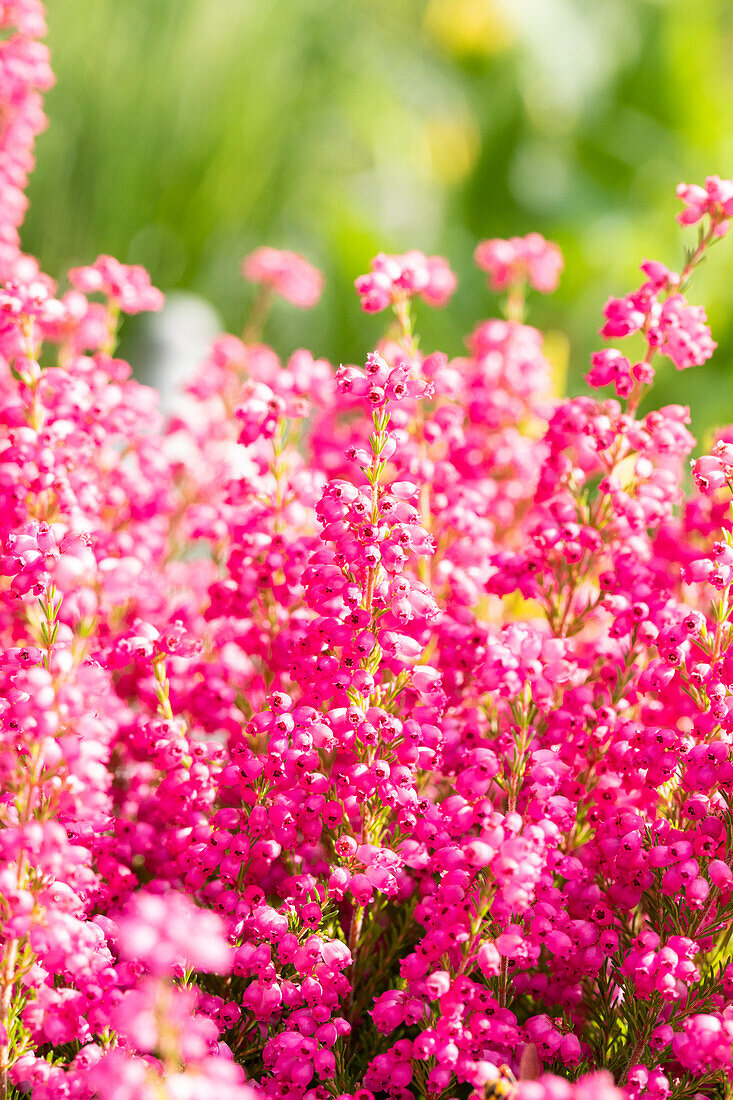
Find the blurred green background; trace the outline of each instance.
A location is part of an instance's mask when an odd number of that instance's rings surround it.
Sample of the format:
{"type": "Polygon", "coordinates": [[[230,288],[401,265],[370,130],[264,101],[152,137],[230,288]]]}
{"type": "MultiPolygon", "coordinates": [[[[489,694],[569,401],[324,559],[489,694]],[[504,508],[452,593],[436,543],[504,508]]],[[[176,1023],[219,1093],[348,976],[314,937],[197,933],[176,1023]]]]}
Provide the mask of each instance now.
{"type": "MultiPolygon", "coordinates": [[[[146,265],[164,291],[191,291],[214,304],[227,328],[240,329],[253,293],[237,274],[240,257],[260,243],[300,250],[327,273],[327,290],[319,307],[310,315],[284,305],[276,309],[266,335],[282,353],[303,345],[336,361],[361,361],[381,331],[381,318],[361,315],[351,284],[376,252],[414,247],[448,256],[462,283],[447,311],[419,311],[424,346],[460,353],[463,333],[498,308],[471,259],[477,239],[539,231],[562,245],[567,268],[556,296],[533,299],[531,321],[569,336],[571,392],[581,386],[606,298],[637,286],[636,265],[647,257],[680,264],[685,235],[675,224],[677,181],[698,182],[707,174],[733,175],[733,5],[727,0],[351,0],[50,0],[48,35],[59,83],[46,99],[51,128],[39,139],[23,243],[53,276],[104,251],[146,265]]],[[[696,433],[733,418],[733,239],[716,250],[697,278],[690,297],[707,307],[719,351],[708,366],[679,374],[665,361],[660,400],[692,403],[696,433]]],[[[129,325],[126,350],[140,344],[141,330],[129,325]]],[[[150,359],[150,339],[137,350],[150,359]]]]}

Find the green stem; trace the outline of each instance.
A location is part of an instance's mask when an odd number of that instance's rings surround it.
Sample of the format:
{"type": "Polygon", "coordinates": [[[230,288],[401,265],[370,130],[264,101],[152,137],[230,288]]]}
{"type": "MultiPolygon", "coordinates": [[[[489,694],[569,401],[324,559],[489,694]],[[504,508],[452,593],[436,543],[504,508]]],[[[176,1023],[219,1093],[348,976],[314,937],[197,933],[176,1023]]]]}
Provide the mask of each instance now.
{"type": "Polygon", "coordinates": [[[261,337],[264,326],[269,315],[274,298],[274,292],[270,286],[263,283],[259,287],[248,319],[243,330],[242,339],[245,344],[257,343],[261,337]]]}

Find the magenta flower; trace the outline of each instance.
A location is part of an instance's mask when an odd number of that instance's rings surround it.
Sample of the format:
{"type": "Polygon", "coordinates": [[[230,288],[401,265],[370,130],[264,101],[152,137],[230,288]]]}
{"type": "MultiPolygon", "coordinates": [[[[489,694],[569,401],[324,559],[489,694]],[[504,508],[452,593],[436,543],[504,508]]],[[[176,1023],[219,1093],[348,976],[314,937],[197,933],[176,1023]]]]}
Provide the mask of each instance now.
{"type": "Polygon", "coordinates": [[[489,274],[492,291],[499,291],[516,284],[525,282],[542,293],[551,293],[556,289],[564,264],[559,247],[536,233],[531,233],[524,237],[514,237],[507,240],[493,239],[480,242],[475,251],[475,260],[478,266],[489,274]]]}
{"type": "Polygon", "coordinates": [[[298,253],[263,246],[248,255],[242,262],[241,270],[245,279],[267,287],[286,300],[301,309],[311,309],[318,303],[323,287],[323,277],[320,271],[298,253]]]}

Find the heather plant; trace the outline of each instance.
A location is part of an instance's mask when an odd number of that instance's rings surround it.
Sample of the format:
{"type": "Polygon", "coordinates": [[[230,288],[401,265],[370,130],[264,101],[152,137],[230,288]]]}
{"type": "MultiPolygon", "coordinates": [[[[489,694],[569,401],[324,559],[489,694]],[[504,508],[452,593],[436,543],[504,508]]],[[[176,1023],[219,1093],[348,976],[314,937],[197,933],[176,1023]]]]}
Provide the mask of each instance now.
{"type": "Polygon", "coordinates": [[[624,1100],[728,1097],[733,1079],[733,600],[733,428],[692,464],[694,487],[688,496],[689,409],[650,402],[656,371],[697,367],[715,351],[704,312],[685,297],[694,272],[733,217],[733,182],[710,177],[704,187],[680,187],[681,223],[699,230],[680,273],[646,260],[639,289],[604,306],[603,347],[590,365],[588,395],[557,398],[541,334],[524,322],[529,291],[552,292],[563,268],[558,248],[538,235],[479,243],[475,257],[505,301],[504,316],[478,323],[461,358],[421,351],[415,324],[421,309],[446,306],[457,285],[446,259],[416,253],[378,256],[355,284],[363,309],[388,321],[363,365],[332,365],[299,348],[284,363],[261,337],[274,294],[308,309],[320,296],[321,275],[299,255],[260,248],[241,269],[259,288],[243,338],[221,335],[167,422],[115,350],[121,317],[163,305],[145,272],[105,256],[71,272],[64,292],[20,251],[18,236],[33,138],[44,122],[38,94],[51,82],[38,0],[16,0],[1,7],[0,294],[0,770],[0,1096],[41,1100],[252,1100],[376,1100],[624,1100]]]}

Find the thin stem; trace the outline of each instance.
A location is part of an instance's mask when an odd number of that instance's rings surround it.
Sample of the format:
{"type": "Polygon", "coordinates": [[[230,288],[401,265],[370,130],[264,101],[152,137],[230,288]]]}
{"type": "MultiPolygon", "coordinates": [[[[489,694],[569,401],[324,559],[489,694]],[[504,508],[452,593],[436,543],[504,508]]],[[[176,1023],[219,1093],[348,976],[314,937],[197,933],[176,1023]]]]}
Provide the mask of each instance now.
{"type": "Polygon", "coordinates": [[[360,905],[355,905],[352,913],[349,930],[348,945],[352,958],[352,965],[354,969],[352,987],[349,997],[349,1009],[353,1008],[356,992],[356,962],[363,923],[364,913],[364,907],[360,905]]]}
{"type": "Polygon", "coordinates": [[[118,339],[120,316],[121,313],[119,304],[111,298],[108,303],[108,338],[103,349],[107,355],[113,356],[117,347],[118,339]]]}
{"type": "Polygon", "coordinates": [[[7,945],[7,952],[4,959],[0,979],[0,1019],[8,1033],[8,1037],[0,1050],[0,1098],[6,1100],[8,1093],[8,1075],[10,1055],[9,1027],[15,984],[15,974],[19,945],[18,939],[12,939],[7,945]]]}
{"type": "Polygon", "coordinates": [[[245,344],[256,343],[261,337],[263,329],[270,312],[274,298],[273,289],[268,285],[264,283],[260,285],[248,318],[243,330],[242,339],[245,344]]]}
{"type": "Polygon", "coordinates": [[[508,321],[521,324],[524,320],[526,304],[526,286],[524,281],[518,281],[511,284],[508,291],[505,307],[505,316],[508,321]]]}
{"type": "Polygon", "coordinates": [[[506,1008],[507,1002],[508,976],[508,957],[502,956],[499,980],[499,993],[498,1000],[501,1008],[506,1008]]]}
{"type": "MultiPolygon", "coordinates": [[[[406,295],[395,301],[394,309],[400,328],[400,343],[413,364],[417,363],[418,349],[414,333],[414,322],[409,299],[406,295]]],[[[431,533],[432,523],[431,486],[429,481],[422,477],[420,488],[420,501],[421,525],[431,533]]],[[[416,403],[415,420],[416,436],[421,463],[428,459],[428,445],[424,431],[424,413],[421,400],[417,399],[416,403]]],[[[431,586],[431,561],[429,557],[421,557],[418,564],[419,579],[429,587],[431,586]]]]}
{"type": "Polygon", "coordinates": [[[166,675],[165,666],[165,656],[162,654],[157,654],[153,661],[153,669],[156,682],[155,688],[155,692],[159,702],[159,712],[163,718],[170,720],[174,718],[169,695],[170,684],[166,675]]]}
{"type": "MultiPolygon", "coordinates": [[[[8,1093],[8,1071],[10,1067],[10,1046],[11,1024],[10,1019],[14,998],[18,957],[21,940],[15,936],[4,944],[6,948],[0,973],[0,1022],[6,1031],[6,1039],[0,1050],[0,1100],[6,1100],[8,1093]]],[[[36,744],[27,783],[25,801],[19,822],[23,826],[27,826],[32,816],[35,792],[39,782],[43,759],[40,747],[36,744]]],[[[29,865],[27,852],[22,848],[18,856],[16,878],[17,890],[24,889],[29,865]]]]}
{"type": "Polygon", "coordinates": [[[620,1086],[626,1084],[629,1071],[631,1066],[636,1064],[642,1055],[654,1026],[658,1020],[660,1003],[656,993],[652,998],[646,1019],[622,1072],[618,1082],[620,1086]]]}
{"type": "Polygon", "coordinates": [[[699,238],[697,247],[690,257],[681,274],[681,278],[680,287],[683,287],[691,275],[696,266],[700,263],[706,250],[717,238],[716,230],[719,222],[711,217],[710,223],[706,232],[701,234],[699,238]]]}

